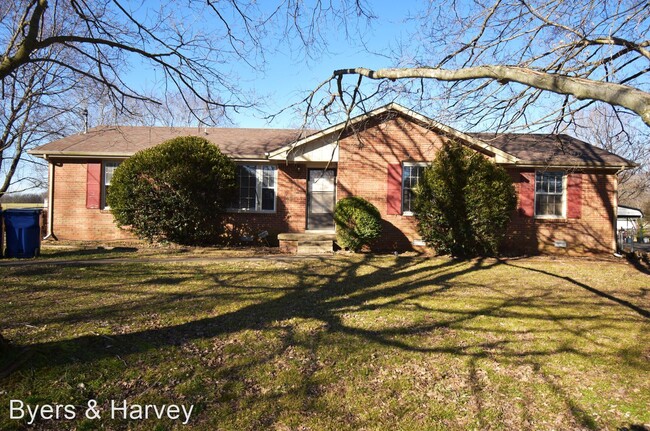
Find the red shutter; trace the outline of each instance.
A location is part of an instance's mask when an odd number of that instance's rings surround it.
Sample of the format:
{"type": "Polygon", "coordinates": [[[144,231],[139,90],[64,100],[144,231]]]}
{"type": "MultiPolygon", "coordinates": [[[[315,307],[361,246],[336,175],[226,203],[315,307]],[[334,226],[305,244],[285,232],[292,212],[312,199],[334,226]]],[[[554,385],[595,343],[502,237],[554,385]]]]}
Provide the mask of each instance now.
{"type": "Polygon", "coordinates": [[[397,215],[402,213],[401,205],[401,197],[402,189],[401,191],[402,181],[402,168],[401,164],[388,164],[387,189],[387,214],[392,215],[397,215]]]}
{"type": "Polygon", "coordinates": [[[86,204],[86,208],[92,209],[96,209],[100,208],[101,190],[101,163],[87,163],[87,183],[86,204]]]}
{"type": "Polygon", "coordinates": [[[567,175],[567,218],[574,219],[578,219],[581,217],[582,197],[582,174],[578,173],[571,173],[567,175]]]}
{"type": "Polygon", "coordinates": [[[518,211],[521,216],[528,217],[534,217],[535,182],[535,172],[521,172],[519,176],[519,207],[518,211]]]}

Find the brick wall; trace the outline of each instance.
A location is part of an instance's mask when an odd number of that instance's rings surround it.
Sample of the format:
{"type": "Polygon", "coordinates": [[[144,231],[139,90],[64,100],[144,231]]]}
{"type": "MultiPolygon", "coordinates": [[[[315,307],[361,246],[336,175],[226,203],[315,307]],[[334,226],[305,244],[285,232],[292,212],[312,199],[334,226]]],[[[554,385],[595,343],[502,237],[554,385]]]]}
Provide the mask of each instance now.
{"type": "Polygon", "coordinates": [[[443,138],[436,133],[399,117],[392,117],[382,122],[380,118],[358,134],[348,136],[342,139],[339,154],[337,199],[353,195],[362,197],[375,205],[383,216],[382,238],[373,245],[373,249],[381,251],[406,250],[411,249],[413,240],[421,238],[416,230],[416,221],[414,217],[397,214],[390,214],[387,197],[388,193],[388,166],[399,164],[405,161],[420,162],[431,162],[443,144],[443,138]]]}
{"type": "MultiPolygon", "coordinates": [[[[381,212],[384,224],[382,238],[372,247],[377,250],[406,250],[412,247],[413,240],[419,238],[414,217],[391,214],[387,204],[388,184],[388,166],[406,161],[421,162],[433,161],[445,138],[431,131],[398,117],[375,123],[358,134],[346,137],[341,142],[338,170],[338,199],[352,195],[360,196],[372,202],[381,212]]],[[[535,219],[520,208],[513,214],[503,251],[510,254],[560,253],[564,254],[607,253],[615,251],[614,224],[616,201],[616,174],[612,171],[583,170],[571,172],[570,183],[581,184],[581,193],[569,197],[580,201],[566,211],[573,218],[548,220],[535,219]],[[554,245],[556,241],[566,241],[567,248],[559,248],[554,245]]],[[[510,170],[520,200],[526,196],[519,194],[522,187],[534,187],[522,180],[534,178],[534,170],[510,170]]]]}
{"type": "MultiPolygon", "coordinates": [[[[445,139],[436,133],[399,117],[374,119],[361,132],[342,137],[337,168],[337,200],[352,195],[360,196],[372,202],[381,212],[383,221],[383,236],[372,248],[379,251],[409,250],[414,240],[419,238],[414,217],[392,214],[387,205],[389,165],[398,165],[405,161],[432,162],[445,139]]],[[[577,172],[582,188],[579,218],[556,220],[538,220],[520,209],[513,214],[504,249],[509,253],[532,253],[543,252],[576,254],[614,252],[614,218],[616,202],[616,177],[614,172],[587,170],[577,172]],[[566,241],[567,249],[554,247],[555,241],[566,241]]],[[[115,226],[112,215],[108,211],[86,208],[86,161],[66,160],[55,169],[54,218],[54,234],[61,239],[96,240],[130,239],[130,235],[115,226]]],[[[265,230],[269,232],[268,242],[272,245],[277,244],[277,234],[284,232],[304,232],[306,224],[306,165],[279,163],[278,168],[278,193],[275,214],[227,213],[224,217],[227,230],[226,242],[239,243],[241,236],[256,237],[258,233],[265,230]]],[[[523,182],[535,171],[511,170],[511,175],[518,191],[531,184],[523,182]]]]}
{"type": "MultiPolygon", "coordinates": [[[[97,163],[99,160],[84,160],[68,159],[58,161],[55,168],[54,197],[54,220],[53,227],[56,237],[63,240],[123,240],[134,239],[129,232],[116,228],[112,214],[107,210],[86,208],[87,172],[87,162],[97,163]]],[[[241,236],[255,236],[266,229],[270,234],[267,240],[270,244],[277,244],[276,234],[284,232],[303,232],[305,227],[306,181],[306,170],[304,166],[280,164],[278,168],[278,194],[276,204],[277,212],[272,214],[236,213],[228,213],[224,215],[227,232],[226,242],[239,243],[241,236]]]]}
{"type": "Polygon", "coordinates": [[[70,159],[58,161],[55,166],[54,196],[53,203],[53,233],[58,239],[65,240],[124,240],[133,239],[132,235],[126,231],[118,229],[114,223],[114,219],[110,211],[98,209],[86,209],[87,160],[80,160],[70,159]]]}
{"type": "Polygon", "coordinates": [[[276,208],[276,213],[225,213],[226,236],[226,242],[239,243],[241,236],[250,236],[255,237],[255,243],[266,243],[257,239],[257,235],[262,231],[269,231],[269,236],[266,240],[271,245],[277,245],[277,234],[282,233],[291,233],[304,232],[306,224],[306,167],[302,165],[282,163],[278,165],[276,208]]]}
{"type": "MultiPolygon", "coordinates": [[[[521,206],[521,198],[519,202],[519,207],[512,217],[503,251],[509,254],[526,254],[545,253],[578,255],[585,254],[612,253],[616,250],[614,226],[615,220],[617,178],[614,171],[606,172],[594,170],[575,170],[570,173],[580,178],[582,188],[579,198],[580,211],[573,214],[567,210],[568,217],[564,219],[536,219],[525,212],[521,206]],[[565,241],[567,246],[563,248],[554,246],[556,241],[565,241]]],[[[534,170],[513,169],[509,171],[519,195],[521,190],[534,175],[534,170]]]]}

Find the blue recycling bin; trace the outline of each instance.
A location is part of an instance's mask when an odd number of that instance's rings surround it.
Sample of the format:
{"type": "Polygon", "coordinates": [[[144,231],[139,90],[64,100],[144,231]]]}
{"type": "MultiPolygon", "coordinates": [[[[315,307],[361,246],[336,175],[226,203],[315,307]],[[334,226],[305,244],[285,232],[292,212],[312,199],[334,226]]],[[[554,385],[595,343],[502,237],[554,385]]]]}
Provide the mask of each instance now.
{"type": "Polygon", "coordinates": [[[41,238],[40,225],[41,209],[8,209],[3,212],[5,225],[6,237],[6,257],[23,258],[32,258],[40,254],[41,238]]]}

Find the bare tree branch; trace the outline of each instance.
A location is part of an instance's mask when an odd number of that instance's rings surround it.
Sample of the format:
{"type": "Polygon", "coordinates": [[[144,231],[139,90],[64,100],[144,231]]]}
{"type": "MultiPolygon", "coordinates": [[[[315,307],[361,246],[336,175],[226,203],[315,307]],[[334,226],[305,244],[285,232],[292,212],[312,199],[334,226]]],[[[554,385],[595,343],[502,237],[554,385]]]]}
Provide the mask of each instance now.
{"type": "Polygon", "coordinates": [[[650,126],[650,83],[647,78],[650,67],[650,3],[642,0],[490,0],[470,3],[454,2],[444,8],[433,2],[410,19],[414,29],[397,52],[391,53],[395,67],[374,70],[366,67],[335,70],[332,80],[341,87],[354,86],[354,81],[345,83],[344,75],[357,75],[370,78],[360,91],[373,94],[372,81],[380,83],[387,99],[398,98],[404,103],[408,101],[418,109],[445,116],[458,127],[496,131],[535,130],[562,131],[575,122],[585,120],[577,115],[597,100],[632,111],[646,126],[650,126]]]}
{"type": "Polygon", "coordinates": [[[650,93],[645,92],[625,85],[591,80],[563,75],[547,73],[525,68],[509,66],[479,66],[454,70],[434,68],[392,68],[373,70],[365,68],[343,69],[334,71],[334,77],[338,78],[344,75],[358,75],[367,77],[371,79],[387,79],[392,80],[412,78],[427,78],[445,81],[462,81],[488,78],[503,84],[514,82],[564,95],[571,95],[580,100],[589,99],[599,100],[613,105],[625,107],[638,114],[646,124],[650,127],[650,93]]]}

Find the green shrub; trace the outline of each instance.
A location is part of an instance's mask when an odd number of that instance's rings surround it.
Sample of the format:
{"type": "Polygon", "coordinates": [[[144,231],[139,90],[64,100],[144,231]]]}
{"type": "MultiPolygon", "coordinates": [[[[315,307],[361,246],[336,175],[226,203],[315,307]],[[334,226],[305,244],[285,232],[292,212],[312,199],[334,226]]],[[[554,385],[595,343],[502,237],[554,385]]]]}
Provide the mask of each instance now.
{"type": "Polygon", "coordinates": [[[213,144],[200,137],[179,137],[139,152],[118,166],[111,181],[110,192],[106,199],[119,227],[128,226],[138,237],[152,241],[165,240],[181,244],[204,244],[214,242],[220,231],[219,213],[223,211],[231,200],[235,185],[235,164],[213,144]]]}
{"type": "Polygon", "coordinates": [[[424,240],[440,254],[449,254],[455,257],[464,258],[497,254],[512,212],[516,207],[516,199],[515,190],[511,179],[505,170],[481,155],[457,143],[450,142],[445,144],[432,164],[425,169],[424,177],[418,186],[415,202],[416,216],[418,223],[418,229],[424,240]]]}
{"type": "Polygon", "coordinates": [[[361,249],[364,245],[368,245],[381,234],[381,216],[378,209],[374,205],[362,198],[358,197],[349,197],[339,200],[335,207],[334,218],[337,229],[337,241],[340,246],[355,251],[361,249]]]}

